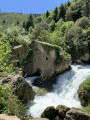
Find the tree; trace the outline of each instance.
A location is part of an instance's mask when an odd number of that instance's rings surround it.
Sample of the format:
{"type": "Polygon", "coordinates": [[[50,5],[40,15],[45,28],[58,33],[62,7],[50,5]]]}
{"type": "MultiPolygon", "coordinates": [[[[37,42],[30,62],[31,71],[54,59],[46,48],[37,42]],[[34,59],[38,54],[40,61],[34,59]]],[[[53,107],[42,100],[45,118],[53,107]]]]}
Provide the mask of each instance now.
{"type": "Polygon", "coordinates": [[[61,18],[65,20],[65,15],[66,13],[65,8],[63,4],[61,4],[60,8],[59,19],[61,18]]]}
{"type": "Polygon", "coordinates": [[[40,23],[42,20],[41,16],[39,16],[35,18],[34,21],[36,23],[40,23]]]}
{"type": "Polygon", "coordinates": [[[46,18],[48,18],[49,14],[49,13],[48,9],[46,13],[46,18]]]}
{"type": "Polygon", "coordinates": [[[3,24],[7,23],[5,22],[7,21],[3,20],[3,24]]]}
{"type": "Polygon", "coordinates": [[[52,20],[49,25],[50,30],[53,31],[55,30],[55,22],[56,21],[52,20]]]}
{"type": "Polygon", "coordinates": [[[11,46],[9,42],[7,41],[3,41],[1,37],[0,40],[0,70],[4,71],[3,72],[3,74],[7,75],[5,74],[13,72],[13,65],[11,63],[11,59],[10,61],[11,57],[11,46]]]}
{"type": "Polygon", "coordinates": [[[16,25],[19,25],[20,24],[19,20],[17,20],[16,25]]]}
{"type": "Polygon", "coordinates": [[[30,26],[34,27],[34,25],[33,16],[30,14],[29,18],[26,24],[26,28],[27,32],[30,26]]]}
{"type": "Polygon", "coordinates": [[[23,26],[24,29],[26,25],[25,21],[24,20],[22,27],[23,26]]]}
{"type": "Polygon", "coordinates": [[[85,0],[83,1],[82,10],[82,16],[84,16],[89,17],[90,15],[90,0],[85,0]]]}
{"type": "Polygon", "coordinates": [[[69,0],[67,3],[68,8],[71,4],[71,2],[69,0]]]}
{"type": "Polygon", "coordinates": [[[31,38],[35,40],[35,38],[36,40],[39,35],[40,35],[41,31],[46,30],[48,30],[48,26],[46,22],[45,21],[41,21],[43,22],[36,24],[33,31],[31,35],[31,38]]]}
{"type": "Polygon", "coordinates": [[[82,7],[81,9],[83,2],[79,0],[78,2],[77,0],[75,1],[77,2],[73,1],[73,5],[72,3],[66,12],[66,16],[65,14],[66,18],[66,21],[74,21],[74,22],[78,19],[82,17],[81,14],[82,7]]]}
{"type": "Polygon", "coordinates": [[[58,8],[56,7],[53,13],[53,15],[54,13],[53,18],[56,23],[58,19],[58,8]]]}

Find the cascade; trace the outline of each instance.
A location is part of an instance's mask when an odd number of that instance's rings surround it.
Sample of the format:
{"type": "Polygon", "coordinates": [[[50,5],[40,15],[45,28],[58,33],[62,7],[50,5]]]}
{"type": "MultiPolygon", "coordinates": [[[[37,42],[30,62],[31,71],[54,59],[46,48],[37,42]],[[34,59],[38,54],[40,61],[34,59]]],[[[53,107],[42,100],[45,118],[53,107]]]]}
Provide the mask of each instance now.
{"type": "MultiPolygon", "coordinates": [[[[75,64],[71,66],[73,68],[69,71],[65,72],[64,73],[56,77],[57,80],[56,84],[53,85],[53,91],[46,94],[47,95],[41,96],[35,96],[35,97],[34,101],[30,101],[28,104],[29,109],[28,112],[29,112],[33,115],[32,116],[36,117],[40,117],[41,113],[43,112],[46,107],[50,106],[54,106],[56,107],[58,105],[64,105],[70,107],[82,108],[82,107],[78,98],[77,91],[79,87],[79,86],[86,78],[90,76],[90,65],[77,65],[75,64]]],[[[37,78],[35,77],[32,77],[26,78],[27,81],[31,83],[33,82],[34,78],[37,78]]]]}

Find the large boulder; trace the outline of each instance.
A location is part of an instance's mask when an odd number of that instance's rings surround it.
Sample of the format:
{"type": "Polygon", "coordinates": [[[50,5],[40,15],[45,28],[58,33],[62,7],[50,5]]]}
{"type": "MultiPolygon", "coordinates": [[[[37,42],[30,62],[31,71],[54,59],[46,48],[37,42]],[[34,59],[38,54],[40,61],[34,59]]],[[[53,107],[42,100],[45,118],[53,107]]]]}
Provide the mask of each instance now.
{"type": "Polygon", "coordinates": [[[70,110],[70,108],[63,105],[58,105],[56,108],[57,113],[59,117],[59,119],[63,120],[65,118],[66,114],[66,112],[70,110]]]}
{"type": "Polygon", "coordinates": [[[88,78],[79,86],[78,93],[79,98],[82,105],[83,106],[88,106],[90,103],[90,78],[88,78]]]}
{"type": "Polygon", "coordinates": [[[0,114],[0,120],[21,120],[16,116],[9,116],[5,114],[0,114]]]}
{"type": "Polygon", "coordinates": [[[10,87],[12,91],[18,98],[24,102],[27,102],[29,100],[33,100],[35,95],[35,93],[31,86],[30,85],[24,78],[19,75],[15,75],[11,74],[9,75],[2,80],[2,84],[5,85],[7,85],[7,83],[10,87]]]}
{"type": "Polygon", "coordinates": [[[48,118],[50,120],[54,120],[55,119],[57,114],[55,108],[52,106],[48,106],[50,107],[47,107],[41,115],[42,118],[48,118]]]}
{"type": "Polygon", "coordinates": [[[86,114],[78,110],[70,109],[72,110],[69,110],[66,114],[65,120],[90,120],[90,116],[89,116],[86,114]]]}

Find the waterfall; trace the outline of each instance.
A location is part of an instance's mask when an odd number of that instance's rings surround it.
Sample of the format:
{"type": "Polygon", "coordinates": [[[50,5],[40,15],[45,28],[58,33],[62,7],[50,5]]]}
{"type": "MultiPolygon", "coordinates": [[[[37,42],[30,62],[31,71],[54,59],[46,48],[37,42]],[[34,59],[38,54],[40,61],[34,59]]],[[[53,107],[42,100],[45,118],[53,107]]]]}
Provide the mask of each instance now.
{"type": "MultiPolygon", "coordinates": [[[[90,65],[77,65],[75,64],[71,66],[72,68],[71,70],[60,75],[56,78],[57,80],[56,84],[53,85],[53,90],[54,88],[53,92],[47,93],[46,95],[42,96],[35,96],[35,97],[34,101],[30,101],[28,105],[29,108],[28,113],[29,111],[32,115],[32,116],[36,117],[40,117],[41,113],[43,112],[46,107],[50,106],[54,106],[56,107],[58,105],[65,105],[69,107],[71,107],[82,108],[82,107],[78,98],[77,91],[79,87],[80,84],[89,76],[90,76],[90,65]]],[[[29,80],[30,82],[31,78],[25,78],[29,80]]]]}

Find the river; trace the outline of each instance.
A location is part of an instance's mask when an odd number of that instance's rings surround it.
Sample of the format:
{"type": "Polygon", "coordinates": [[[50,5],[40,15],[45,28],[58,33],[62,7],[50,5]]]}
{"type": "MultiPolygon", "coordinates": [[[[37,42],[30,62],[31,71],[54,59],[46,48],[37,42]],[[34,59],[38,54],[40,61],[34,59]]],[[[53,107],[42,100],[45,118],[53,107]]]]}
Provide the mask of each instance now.
{"type": "MultiPolygon", "coordinates": [[[[50,106],[54,106],[56,107],[58,105],[65,105],[69,107],[71,107],[82,108],[82,107],[78,98],[77,91],[79,87],[80,84],[89,76],[90,76],[90,65],[78,65],[74,64],[71,66],[72,68],[71,70],[60,75],[56,78],[57,80],[56,84],[53,85],[53,91],[46,94],[47,95],[41,96],[35,96],[35,97],[34,101],[30,101],[28,104],[29,109],[28,112],[29,112],[33,115],[32,116],[36,117],[40,117],[41,113],[43,112],[46,107],[50,106]]],[[[26,78],[26,80],[32,84],[33,80],[37,77],[30,77],[26,78]]]]}

